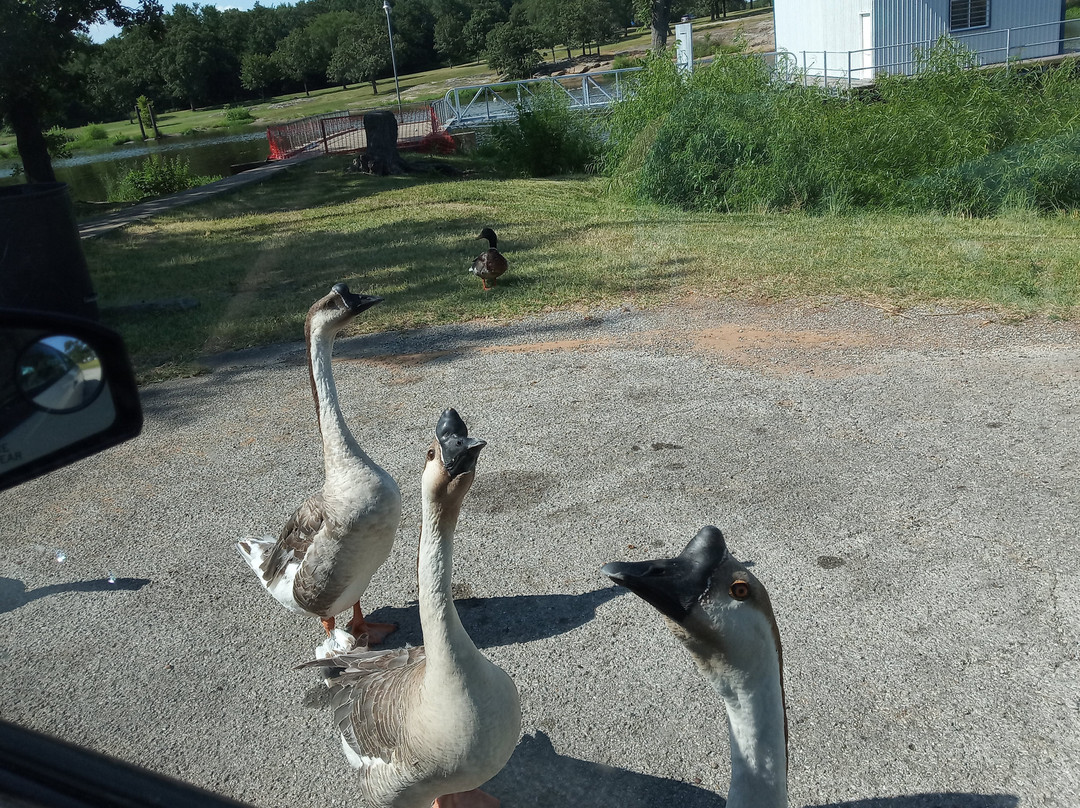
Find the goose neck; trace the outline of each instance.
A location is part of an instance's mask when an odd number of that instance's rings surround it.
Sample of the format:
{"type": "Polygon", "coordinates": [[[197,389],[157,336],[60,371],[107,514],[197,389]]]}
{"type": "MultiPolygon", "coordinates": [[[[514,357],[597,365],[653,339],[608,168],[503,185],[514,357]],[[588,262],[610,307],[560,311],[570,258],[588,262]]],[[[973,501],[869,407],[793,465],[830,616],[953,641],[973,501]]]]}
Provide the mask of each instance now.
{"type": "Polygon", "coordinates": [[[425,497],[418,560],[418,593],[420,617],[424,638],[425,653],[430,668],[460,668],[466,660],[478,652],[461,623],[453,601],[452,588],[453,538],[458,516],[457,510],[446,510],[425,497]]]}
{"type": "Polygon", "coordinates": [[[340,407],[331,362],[335,334],[320,330],[309,335],[309,349],[308,354],[310,378],[324,450],[324,460],[328,472],[337,467],[347,458],[359,455],[361,450],[347,426],[340,407]]]}
{"type": "Polygon", "coordinates": [[[725,703],[729,726],[732,777],[727,802],[728,808],[787,808],[787,758],[786,719],[779,659],[763,669],[749,674],[729,670],[716,673],[709,679],[725,703]]]}

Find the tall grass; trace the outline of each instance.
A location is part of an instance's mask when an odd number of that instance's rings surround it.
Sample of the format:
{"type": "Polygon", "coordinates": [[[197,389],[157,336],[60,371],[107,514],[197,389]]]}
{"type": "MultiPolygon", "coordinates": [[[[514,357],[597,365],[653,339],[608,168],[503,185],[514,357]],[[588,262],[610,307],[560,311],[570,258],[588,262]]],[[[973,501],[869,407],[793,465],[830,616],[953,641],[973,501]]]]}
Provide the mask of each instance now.
{"type": "Polygon", "coordinates": [[[480,143],[480,155],[491,160],[508,173],[519,176],[537,177],[584,172],[594,167],[600,157],[601,141],[595,122],[587,114],[571,109],[568,97],[554,87],[542,85],[526,105],[521,105],[516,121],[497,123],[480,143]]]}
{"type": "Polygon", "coordinates": [[[187,159],[180,157],[171,158],[158,155],[151,155],[137,167],[128,171],[120,178],[108,177],[106,183],[107,198],[109,202],[139,201],[143,199],[170,194],[209,183],[221,178],[220,176],[202,176],[193,174],[187,159]]]}
{"type": "Polygon", "coordinates": [[[727,211],[885,209],[987,216],[1007,209],[1054,210],[1080,206],[1080,85],[1071,66],[1029,72],[972,69],[972,56],[947,38],[919,57],[916,76],[881,76],[873,91],[838,99],[816,88],[773,82],[766,64],[755,56],[725,55],[688,77],[679,75],[667,60],[650,61],[633,98],[617,105],[611,117],[605,171],[623,191],[636,198],[687,209],[727,211]]]}

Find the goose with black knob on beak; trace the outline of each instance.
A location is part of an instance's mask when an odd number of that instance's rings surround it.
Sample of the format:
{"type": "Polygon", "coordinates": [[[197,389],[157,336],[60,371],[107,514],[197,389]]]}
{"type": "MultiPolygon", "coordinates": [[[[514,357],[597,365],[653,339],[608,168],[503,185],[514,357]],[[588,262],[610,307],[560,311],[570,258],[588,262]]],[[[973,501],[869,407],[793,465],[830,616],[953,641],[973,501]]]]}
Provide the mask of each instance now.
{"type": "Polygon", "coordinates": [[[381,642],[396,626],[366,622],[359,603],[375,571],[386,561],[400,522],[401,498],[397,483],[357,443],[342,415],[331,365],[334,337],[360,313],[381,301],[379,297],[351,293],[346,284],[340,282],[310,308],[305,322],[309,375],[322,440],[325,480],[322,489],[309,497],[286,522],[277,539],[267,537],[242,540],[237,545],[240,554],[258,576],[261,583],[277,601],[290,610],[319,617],[328,636],[333,636],[336,615],[352,606],[354,612],[347,628],[356,637],[366,634],[369,644],[381,642]]]}
{"type": "Polygon", "coordinates": [[[779,633],[766,588],[728,552],[721,530],[707,525],[694,537],[678,557],[640,562],[614,562],[604,565],[602,572],[652,605],[663,615],[671,631],[686,647],[701,673],[723,699],[728,717],[732,775],[726,808],[786,808],[787,803],[787,727],[782,674],[782,653],[779,633]]]}
{"type": "Polygon", "coordinates": [[[460,622],[451,591],[453,539],[462,503],[473,482],[477,458],[486,442],[469,436],[466,425],[455,410],[447,409],[438,422],[435,439],[428,449],[422,479],[422,524],[417,565],[419,610],[425,645],[393,651],[338,652],[304,665],[331,668],[327,682],[333,692],[332,701],[346,759],[361,772],[361,791],[365,808],[428,808],[433,804],[439,808],[489,808],[500,803],[477,788],[501,770],[517,745],[521,721],[519,695],[512,679],[478,650],[460,622]]]}

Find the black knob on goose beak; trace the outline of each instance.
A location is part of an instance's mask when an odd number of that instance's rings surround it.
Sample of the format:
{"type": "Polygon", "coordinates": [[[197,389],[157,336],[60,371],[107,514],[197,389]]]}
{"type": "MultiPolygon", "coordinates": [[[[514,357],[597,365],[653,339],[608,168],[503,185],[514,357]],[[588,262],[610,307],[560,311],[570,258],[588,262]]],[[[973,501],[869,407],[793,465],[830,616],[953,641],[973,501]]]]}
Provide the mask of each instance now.
{"type": "Polygon", "coordinates": [[[461,474],[474,471],[480,450],[487,445],[484,440],[468,436],[468,428],[455,409],[449,408],[442,413],[436,428],[436,435],[441,447],[443,463],[449,476],[453,478],[461,474]]]}
{"type": "Polygon", "coordinates": [[[355,313],[359,313],[375,305],[384,299],[380,297],[371,295],[356,294],[349,291],[348,285],[343,282],[339,282],[332,287],[332,291],[338,294],[349,310],[355,313]]]}

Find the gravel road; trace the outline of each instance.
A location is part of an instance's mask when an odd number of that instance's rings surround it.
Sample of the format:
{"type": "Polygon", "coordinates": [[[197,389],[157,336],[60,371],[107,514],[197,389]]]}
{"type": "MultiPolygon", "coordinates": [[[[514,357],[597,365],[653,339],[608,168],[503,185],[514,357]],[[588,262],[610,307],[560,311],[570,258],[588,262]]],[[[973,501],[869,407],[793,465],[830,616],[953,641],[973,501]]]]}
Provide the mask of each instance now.
{"type": "MultiPolygon", "coordinates": [[[[703,524],[716,524],[769,589],[784,640],[792,806],[1002,808],[1080,805],[1080,563],[1077,539],[1080,383],[1080,328],[1058,322],[1004,323],[982,312],[908,311],[899,316],[849,302],[773,306],[691,300],[658,312],[621,308],[340,339],[334,361],[345,415],[359,441],[401,484],[405,505],[397,544],[364,598],[371,616],[400,622],[399,642],[421,643],[414,589],[421,464],[441,409],[453,404],[486,447],[458,529],[454,578],[461,618],[479,646],[514,677],[522,695],[524,737],[506,769],[488,787],[506,806],[720,806],[729,776],[727,734],[720,704],[649,606],[609,584],[597,571],[605,561],[674,555],[703,524]]],[[[316,673],[294,670],[321,637],[318,622],[285,612],[258,585],[233,548],[238,537],[271,533],[321,480],[321,461],[301,344],[216,357],[209,375],[144,388],[145,432],[136,440],[2,494],[4,552],[0,567],[0,715],[264,808],[359,805],[316,673]]]]}

